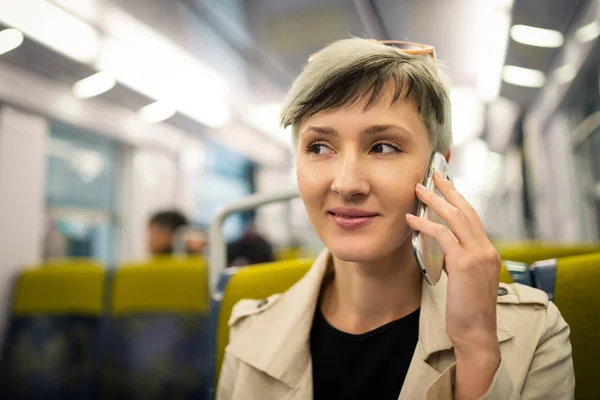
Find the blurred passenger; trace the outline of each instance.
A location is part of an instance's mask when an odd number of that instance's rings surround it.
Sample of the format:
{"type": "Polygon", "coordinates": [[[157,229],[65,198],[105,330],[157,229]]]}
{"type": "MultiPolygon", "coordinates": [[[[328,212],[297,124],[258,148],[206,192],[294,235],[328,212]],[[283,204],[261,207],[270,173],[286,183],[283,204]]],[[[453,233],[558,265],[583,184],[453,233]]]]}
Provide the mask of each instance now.
{"type": "MultiPolygon", "coordinates": [[[[150,219],[148,233],[148,246],[149,252],[153,255],[173,255],[175,240],[179,239],[175,236],[179,230],[190,224],[187,217],[180,212],[175,210],[167,210],[155,213],[150,219]]],[[[202,253],[206,244],[206,240],[202,232],[197,231],[188,233],[181,239],[185,241],[185,250],[187,254],[198,254],[202,253]]]]}
{"type": "Polygon", "coordinates": [[[241,238],[229,244],[227,250],[228,266],[242,266],[269,262],[274,261],[274,254],[272,245],[262,236],[259,234],[254,225],[250,225],[241,238]]]}
{"type": "Polygon", "coordinates": [[[207,239],[205,233],[199,230],[194,230],[186,233],[184,240],[186,250],[188,254],[192,254],[199,255],[204,253],[207,247],[207,239]]]}
{"type": "Polygon", "coordinates": [[[493,247],[475,210],[447,179],[436,174],[433,182],[444,198],[422,186],[432,154],[438,152],[450,161],[452,132],[449,90],[444,84],[431,46],[371,41],[357,38],[337,41],[312,57],[288,93],[282,112],[283,126],[292,126],[298,189],[313,227],[326,248],[303,278],[285,293],[260,300],[243,300],[234,307],[229,322],[231,336],[222,366],[217,395],[218,400],[267,399],[463,399],[574,399],[574,375],[568,324],[544,292],[523,285],[499,285],[500,257],[493,247]],[[436,241],[445,253],[444,270],[437,285],[427,284],[415,259],[411,241],[414,230],[436,241]],[[445,220],[447,227],[414,215],[417,198],[445,220]]]}

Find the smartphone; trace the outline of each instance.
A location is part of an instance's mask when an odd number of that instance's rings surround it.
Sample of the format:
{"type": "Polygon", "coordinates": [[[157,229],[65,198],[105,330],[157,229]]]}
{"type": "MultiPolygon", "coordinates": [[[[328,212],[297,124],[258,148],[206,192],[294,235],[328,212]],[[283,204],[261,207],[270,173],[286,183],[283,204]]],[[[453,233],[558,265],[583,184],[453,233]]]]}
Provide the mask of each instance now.
{"type": "MultiPolygon", "coordinates": [[[[415,230],[412,240],[413,250],[415,258],[425,280],[429,285],[434,286],[438,283],[441,277],[444,264],[444,254],[441,248],[435,240],[430,238],[415,230]]],[[[441,197],[443,197],[440,192],[436,189],[433,181],[434,173],[439,172],[445,177],[452,182],[447,162],[444,156],[441,153],[437,152],[432,155],[427,173],[425,178],[423,184],[427,189],[432,191],[441,197]]],[[[416,215],[427,220],[447,226],[444,220],[436,213],[425,204],[417,200],[417,208],[416,215]]]]}

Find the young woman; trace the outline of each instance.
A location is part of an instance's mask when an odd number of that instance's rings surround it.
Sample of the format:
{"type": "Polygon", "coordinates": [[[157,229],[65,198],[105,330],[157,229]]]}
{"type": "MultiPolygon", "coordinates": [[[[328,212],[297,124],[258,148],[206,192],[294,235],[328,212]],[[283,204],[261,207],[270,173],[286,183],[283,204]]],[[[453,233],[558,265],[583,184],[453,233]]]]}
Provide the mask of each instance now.
{"type": "Polygon", "coordinates": [[[287,292],[262,301],[245,300],[237,304],[230,319],[231,335],[219,381],[218,399],[517,399],[522,398],[573,399],[574,381],[568,326],[544,292],[518,285],[499,285],[500,258],[488,238],[476,212],[445,178],[435,177],[434,182],[444,198],[421,187],[431,155],[437,151],[450,160],[451,132],[450,107],[447,90],[439,76],[432,47],[356,39],[337,41],[312,57],[288,94],[283,111],[283,125],[292,125],[295,145],[298,185],[311,222],[326,247],[309,272],[287,292]],[[411,236],[414,229],[436,240],[445,253],[445,270],[439,283],[433,287],[424,282],[413,255],[411,236]],[[413,216],[416,198],[427,204],[445,220],[447,227],[413,216]]]}

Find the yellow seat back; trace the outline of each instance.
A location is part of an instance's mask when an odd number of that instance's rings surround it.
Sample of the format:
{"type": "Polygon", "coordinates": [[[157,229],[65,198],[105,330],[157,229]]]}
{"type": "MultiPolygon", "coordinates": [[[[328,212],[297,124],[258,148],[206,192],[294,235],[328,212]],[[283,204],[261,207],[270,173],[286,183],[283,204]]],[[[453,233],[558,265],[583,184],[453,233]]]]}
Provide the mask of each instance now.
{"type": "Polygon", "coordinates": [[[62,258],[58,259],[53,259],[44,261],[43,263],[36,267],[44,268],[51,267],[63,267],[86,268],[103,268],[102,264],[96,260],[92,259],[82,258],[62,258]]]}
{"type": "Polygon", "coordinates": [[[24,271],[17,279],[13,302],[13,313],[17,315],[48,314],[79,314],[100,315],[103,307],[105,270],[101,267],[90,265],[66,265],[56,265],[51,268],[35,268],[24,271]]]}
{"type": "Polygon", "coordinates": [[[217,382],[225,350],[229,340],[229,328],[228,323],[233,306],[242,299],[262,299],[277,293],[283,293],[301,279],[310,268],[314,260],[307,259],[274,262],[226,271],[226,274],[231,271],[231,275],[225,275],[227,280],[218,315],[216,334],[216,362],[215,377],[217,382]]]}
{"type": "Polygon", "coordinates": [[[600,252],[600,244],[568,244],[570,245],[560,244],[544,243],[532,242],[534,243],[514,244],[497,244],[496,247],[498,252],[503,260],[508,260],[522,262],[527,264],[531,264],[537,261],[574,256],[577,255],[600,252]]]}
{"type": "Polygon", "coordinates": [[[600,399],[600,388],[595,367],[600,353],[600,320],[598,316],[600,312],[600,296],[597,289],[600,282],[600,254],[591,254],[557,260],[556,275],[554,290],[554,300],[571,330],[570,337],[573,350],[573,358],[575,367],[576,389],[576,399],[600,399]]]}
{"type": "Polygon", "coordinates": [[[509,283],[507,284],[513,283],[513,280],[510,273],[503,262],[501,266],[500,273],[500,279],[499,277],[500,282],[505,283],[509,283]]]}
{"type": "Polygon", "coordinates": [[[283,247],[276,250],[276,260],[278,261],[282,261],[293,260],[301,258],[302,250],[301,248],[295,247],[283,247]]]}
{"type": "Polygon", "coordinates": [[[107,325],[104,346],[98,360],[101,392],[105,398],[204,398],[209,389],[205,377],[211,362],[211,355],[208,348],[210,299],[206,264],[202,258],[196,257],[175,258],[161,257],[144,263],[124,265],[115,272],[112,288],[111,314],[107,325]]]}
{"type": "Polygon", "coordinates": [[[112,287],[112,313],[116,315],[149,312],[155,313],[164,312],[180,312],[207,313],[209,309],[208,280],[206,263],[201,257],[170,258],[166,257],[145,262],[125,264],[116,271],[112,287]]]}
{"type": "Polygon", "coordinates": [[[94,379],[90,366],[93,361],[93,350],[97,340],[104,302],[105,270],[97,266],[56,265],[50,268],[34,268],[25,270],[16,278],[13,290],[12,311],[8,325],[2,353],[1,373],[3,378],[2,398],[83,398],[92,390],[94,379]]]}

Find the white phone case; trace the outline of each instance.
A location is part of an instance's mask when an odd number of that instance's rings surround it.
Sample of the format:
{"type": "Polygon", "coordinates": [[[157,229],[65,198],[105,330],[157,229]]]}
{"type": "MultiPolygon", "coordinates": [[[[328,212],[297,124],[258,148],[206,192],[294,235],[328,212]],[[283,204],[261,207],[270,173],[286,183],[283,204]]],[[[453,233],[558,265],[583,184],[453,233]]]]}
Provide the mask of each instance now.
{"type": "MultiPolygon", "coordinates": [[[[429,285],[434,286],[438,283],[441,277],[444,264],[444,254],[441,248],[436,241],[415,231],[412,239],[413,250],[416,260],[425,280],[429,285]]],[[[449,173],[449,169],[444,156],[437,151],[431,158],[428,171],[423,184],[429,190],[433,190],[438,196],[442,197],[441,193],[435,188],[433,181],[434,172],[439,172],[448,179],[452,181],[449,173]]],[[[417,216],[446,226],[446,223],[431,209],[424,204],[418,201],[417,212],[417,216]]]]}

